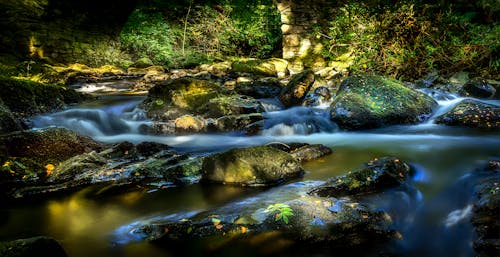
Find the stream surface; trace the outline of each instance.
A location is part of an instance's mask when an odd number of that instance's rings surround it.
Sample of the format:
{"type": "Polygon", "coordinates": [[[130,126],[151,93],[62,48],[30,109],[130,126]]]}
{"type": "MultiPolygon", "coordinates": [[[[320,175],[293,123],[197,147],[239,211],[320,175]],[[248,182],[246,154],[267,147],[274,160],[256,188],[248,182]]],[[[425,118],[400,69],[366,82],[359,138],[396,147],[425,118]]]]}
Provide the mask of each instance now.
{"type": "MultiPolygon", "coordinates": [[[[376,157],[395,156],[411,164],[416,170],[413,180],[417,190],[414,195],[400,195],[396,192],[390,197],[374,197],[373,205],[388,212],[395,217],[397,229],[401,232],[403,239],[391,246],[392,250],[404,256],[475,256],[472,247],[473,230],[470,224],[472,183],[467,178],[474,169],[489,159],[500,157],[500,131],[485,131],[436,125],[431,121],[413,126],[395,126],[370,131],[350,132],[339,131],[335,124],[330,123],[325,107],[314,108],[300,107],[284,110],[272,99],[265,100],[267,113],[264,129],[260,135],[250,137],[240,133],[187,135],[183,136],[158,136],[143,134],[141,128],[151,123],[142,111],[135,108],[146,96],[106,95],[97,100],[72,107],[64,111],[32,118],[34,127],[63,126],[107,143],[152,141],[168,144],[178,151],[199,154],[222,151],[232,148],[264,144],[270,142],[290,142],[321,143],[334,149],[332,155],[304,164],[306,172],[303,178],[271,189],[243,188],[214,185],[194,185],[151,192],[133,192],[96,199],[86,196],[86,190],[63,196],[2,207],[0,211],[0,241],[42,235],[51,236],[60,241],[70,257],[139,256],[157,257],[176,256],[167,249],[161,249],[152,244],[131,238],[129,227],[162,217],[178,218],[208,209],[225,206],[229,209],[245,201],[254,201],[257,208],[266,206],[268,202],[282,202],[290,199],[291,195],[306,191],[307,186],[350,171],[376,157]],[[393,198],[398,198],[398,204],[394,204],[393,198]]],[[[440,97],[436,116],[451,108],[464,99],[452,97],[446,98],[440,97]]],[[[487,101],[491,104],[500,105],[500,101],[487,101]]]]}

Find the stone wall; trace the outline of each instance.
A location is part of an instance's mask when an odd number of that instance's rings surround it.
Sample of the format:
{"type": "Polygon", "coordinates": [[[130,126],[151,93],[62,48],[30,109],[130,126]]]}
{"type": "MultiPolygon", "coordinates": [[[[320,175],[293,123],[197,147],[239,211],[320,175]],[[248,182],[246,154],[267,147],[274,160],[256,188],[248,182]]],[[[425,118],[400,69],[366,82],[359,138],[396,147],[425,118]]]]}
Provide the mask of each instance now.
{"type": "Polygon", "coordinates": [[[323,46],[318,39],[322,36],[321,31],[328,27],[329,18],[333,15],[334,5],[335,1],[321,0],[312,0],[308,1],[298,0],[277,0],[276,2],[278,9],[281,14],[281,20],[282,24],[281,28],[283,35],[283,58],[291,60],[294,66],[299,69],[305,67],[318,66],[325,65],[321,57],[321,53],[323,46]]]}
{"type": "Polygon", "coordinates": [[[42,59],[55,63],[60,62],[64,63],[79,62],[98,65],[100,63],[93,63],[100,59],[110,58],[113,56],[101,56],[106,55],[118,54],[119,48],[114,49],[119,31],[136,4],[136,0],[112,0],[108,1],[88,0],[32,0],[28,1],[10,0],[0,0],[0,56],[11,56],[19,60],[33,60],[42,59]]]}

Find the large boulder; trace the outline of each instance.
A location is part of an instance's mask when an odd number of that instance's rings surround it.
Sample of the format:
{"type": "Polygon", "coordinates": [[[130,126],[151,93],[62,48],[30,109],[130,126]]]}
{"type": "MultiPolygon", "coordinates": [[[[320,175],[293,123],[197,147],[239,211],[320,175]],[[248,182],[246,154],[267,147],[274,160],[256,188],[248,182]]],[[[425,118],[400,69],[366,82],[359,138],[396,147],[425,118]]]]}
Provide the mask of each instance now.
{"type": "Polygon", "coordinates": [[[344,175],[332,178],[322,185],[315,188],[310,191],[309,194],[325,197],[339,197],[347,195],[359,195],[368,194],[381,191],[390,188],[399,186],[404,184],[409,176],[410,169],[409,165],[397,158],[391,157],[384,157],[379,159],[375,159],[369,162],[362,168],[344,175]]]}
{"type": "Polygon", "coordinates": [[[451,126],[460,126],[476,128],[491,129],[496,129],[500,128],[500,107],[495,105],[483,103],[475,100],[466,100],[461,102],[448,112],[442,115],[436,119],[436,123],[443,124],[451,126]]]}
{"type": "Polygon", "coordinates": [[[41,257],[66,257],[68,256],[63,248],[59,242],[52,238],[42,236],[30,238],[14,240],[5,242],[0,242],[0,256],[7,257],[30,257],[34,256],[41,257]]]}
{"type": "Polygon", "coordinates": [[[374,75],[358,75],[346,78],[341,84],[337,92],[337,95],[330,107],[330,112],[331,120],[337,123],[341,129],[352,130],[376,128],[389,125],[406,124],[412,124],[420,122],[430,115],[437,104],[432,98],[422,93],[408,87],[399,81],[392,79],[374,75]]]}
{"type": "Polygon", "coordinates": [[[203,181],[251,186],[264,186],[277,184],[289,179],[298,177],[303,174],[303,170],[298,161],[289,154],[280,150],[271,147],[263,146],[258,146],[254,147],[233,149],[225,152],[206,157],[203,162],[202,175],[203,181]]]}
{"type": "Polygon", "coordinates": [[[157,83],[154,87],[149,90],[148,98],[143,102],[142,106],[146,111],[148,116],[154,120],[163,121],[172,120],[186,114],[196,114],[201,107],[205,105],[210,99],[215,98],[221,94],[223,90],[219,83],[205,80],[187,77],[169,80],[157,83]]]}
{"type": "Polygon", "coordinates": [[[285,88],[283,88],[280,94],[279,98],[282,104],[286,107],[301,105],[303,101],[307,95],[313,84],[315,80],[315,76],[313,70],[306,70],[302,72],[297,74],[292,77],[290,81],[285,88]]]}

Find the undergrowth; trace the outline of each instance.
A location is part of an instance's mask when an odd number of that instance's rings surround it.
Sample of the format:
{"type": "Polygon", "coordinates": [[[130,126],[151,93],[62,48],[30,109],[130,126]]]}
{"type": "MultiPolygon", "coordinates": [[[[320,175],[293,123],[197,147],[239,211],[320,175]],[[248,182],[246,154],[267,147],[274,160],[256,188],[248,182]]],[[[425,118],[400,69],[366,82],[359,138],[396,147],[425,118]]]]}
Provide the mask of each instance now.
{"type": "Polygon", "coordinates": [[[489,5],[492,0],[483,0],[475,8],[458,4],[454,5],[443,1],[443,5],[422,3],[414,4],[419,1],[376,1],[360,2],[350,1],[340,6],[330,22],[327,33],[321,38],[325,47],[322,55],[331,61],[340,56],[350,55],[353,60],[350,70],[355,71],[369,71],[382,73],[401,78],[417,78],[436,70],[444,74],[450,74],[459,71],[468,71],[478,75],[497,77],[500,69],[500,42],[497,37],[500,33],[499,19],[492,14],[500,9],[498,5],[489,5]]]}

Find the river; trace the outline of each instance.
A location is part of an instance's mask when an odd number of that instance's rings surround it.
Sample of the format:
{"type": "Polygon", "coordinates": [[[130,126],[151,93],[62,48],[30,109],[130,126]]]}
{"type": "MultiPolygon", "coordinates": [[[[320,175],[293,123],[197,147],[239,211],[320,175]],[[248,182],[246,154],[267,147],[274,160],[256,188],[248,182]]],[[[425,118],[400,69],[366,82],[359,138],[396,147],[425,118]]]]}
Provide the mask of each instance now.
{"type": "MultiPolygon", "coordinates": [[[[395,156],[411,164],[416,171],[412,179],[418,192],[409,198],[406,205],[391,206],[391,199],[374,199],[374,204],[399,218],[400,222],[395,223],[404,238],[390,247],[393,251],[404,256],[474,256],[472,245],[473,230],[469,222],[471,207],[471,184],[465,178],[477,167],[491,158],[498,158],[500,154],[500,131],[480,131],[472,129],[448,127],[434,124],[431,120],[422,124],[406,126],[395,126],[375,130],[352,132],[339,131],[329,120],[324,106],[313,108],[300,107],[284,110],[272,99],[265,100],[267,113],[263,132],[256,136],[246,136],[240,133],[187,135],[179,136],[157,136],[144,134],[140,128],[151,123],[137,106],[146,96],[111,94],[57,113],[34,117],[32,121],[35,127],[64,126],[106,143],[155,141],[167,144],[180,152],[201,153],[222,151],[230,148],[264,144],[270,142],[292,142],[321,143],[334,149],[332,155],[304,164],[306,172],[304,177],[273,189],[241,188],[213,185],[197,185],[154,191],[139,191],[98,198],[87,197],[84,190],[69,195],[5,206],[0,210],[0,241],[42,235],[54,237],[60,241],[70,257],[107,256],[133,257],[137,256],[160,257],[177,255],[167,249],[161,249],[152,244],[131,238],[127,235],[128,227],[144,220],[171,215],[186,215],[190,213],[231,204],[250,199],[264,199],[271,196],[276,202],[287,198],[286,194],[279,191],[304,183],[315,183],[347,172],[374,158],[384,156],[395,156]]],[[[441,114],[464,99],[451,97],[446,99],[438,99],[440,105],[434,116],[441,114]]],[[[500,101],[487,101],[498,106],[500,101]]]]}

